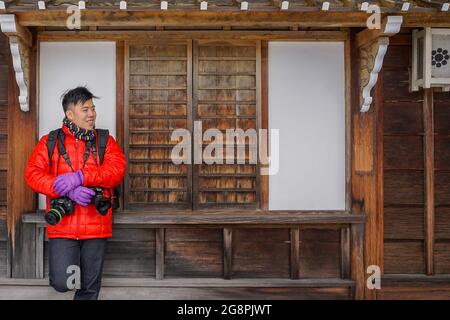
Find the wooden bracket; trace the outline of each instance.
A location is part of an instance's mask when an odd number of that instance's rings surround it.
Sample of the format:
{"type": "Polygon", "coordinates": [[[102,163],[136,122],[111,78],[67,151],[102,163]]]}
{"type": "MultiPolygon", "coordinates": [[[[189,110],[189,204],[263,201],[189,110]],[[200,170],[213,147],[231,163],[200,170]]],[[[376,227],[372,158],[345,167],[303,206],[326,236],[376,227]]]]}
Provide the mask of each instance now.
{"type": "Polygon", "coordinates": [[[19,101],[21,110],[25,112],[29,111],[29,77],[30,71],[29,60],[30,54],[29,52],[32,45],[32,35],[28,29],[18,24],[14,14],[0,14],[0,24],[1,30],[9,39],[10,48],[15,74],[16,81],[20,91],[18,99],[19,101]]]}
{"type": "Polygon", "coordinates": [[[369,111],[373,99],[371,95],[371,91],[378,79],[378,74],[382,67],[383,61],[389,45],[389,37],[394,35],[399,32],[403,20],[403,16],[389,16],[384,19],[381,29],[367,29],[357,34],[355,42],[360,54],[360,109],[361,112],[365,112],[369,111]]]}

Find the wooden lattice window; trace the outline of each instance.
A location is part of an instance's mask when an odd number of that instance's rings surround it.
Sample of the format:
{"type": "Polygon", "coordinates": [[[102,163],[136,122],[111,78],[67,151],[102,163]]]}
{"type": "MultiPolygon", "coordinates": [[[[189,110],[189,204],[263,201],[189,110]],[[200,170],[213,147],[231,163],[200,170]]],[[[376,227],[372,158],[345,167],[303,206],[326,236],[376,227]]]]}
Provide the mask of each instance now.
{"type": "Polygon", "coordinates": [[[174,205],[186,208],[191,208],[191,167],[185,164],[177,165],[173,164],[170,156],[173,145],[170,138],[173,130],[179,128],[189,128],[189,106],[191,97],[189,83],[191,60],[189,55],[191,50],[190,42],[181,43],[134,45],[130,45],[125,55],[128,59],[127,84],[128,102],[126,116],[126,136],[125,147],[128,159],[128,167],[125,185],[125,206],[174,205]]]}
{"type": "MultiPolygon", "coordinates": [[[[202,120],[202,130],[217,128],[225,134],[226,129],[258,129],[257,120],[257,83],[258,79],[257,70],[258,61],[257,56],[258,48],[255,42],[227,42],[200,41],[194,43],[194,120],[202,120]]],[[[194,172],[194,205],[198,207],[215,206],[245,206],[256,207],[258,198],[257,177],[257,165],[248,163],[250,149],[248,137],[245,142],[246,146],[245,164],[237,164],[237,152],[234,156],[234,164],[207,164],[195,165],[194,172]]],[[[224,151],[226,148],[226,142],[224,137],[224,151]]],[[[224,152],[224,158],[230,156],[224,152]]],[[[206,145],[212,141],[205,141],[206,145]]]]}
{"type": "MultiPolygon", "coordinates": [[[[182,128],[188,130],[193,137],[194,121],[201,121],[203,131],[212,128],[217,128],[225,134],[225,129],[258,129],[259,109],[260,101],[259,97],[260,47],[259,42],[228,42],[198,41],[187,40],[179,43],[160,43],[130,44],[126,46],[125,57],[125,90],[126,94],[125,129],[125,151],[127,155],[128,165],[125,181],[125,207],[172,208],[194,209],[210,207],[246,207],[255,208],[259,206],[259,181],[257,164],[236,164],[192,164],[173,164],[171,158],[171,151],[176,142],[171,142],[171,135],[174,129],[182,128]]],[[[243,141],[246,145],[246,159],[249,159],[249,139],[243,141]]]]}

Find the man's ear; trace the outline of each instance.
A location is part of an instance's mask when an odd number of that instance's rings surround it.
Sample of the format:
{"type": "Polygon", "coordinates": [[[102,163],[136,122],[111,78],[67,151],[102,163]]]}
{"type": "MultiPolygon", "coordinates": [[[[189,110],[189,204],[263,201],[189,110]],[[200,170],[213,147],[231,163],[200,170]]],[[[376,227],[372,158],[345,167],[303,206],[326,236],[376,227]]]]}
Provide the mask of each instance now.
{"type": "Polygon", "coordinates": [[[74,113],[72,109],[71,111],[70,107],[65,113],[67,118],[71,121],[73,121],[74,117],[74,113]]]}

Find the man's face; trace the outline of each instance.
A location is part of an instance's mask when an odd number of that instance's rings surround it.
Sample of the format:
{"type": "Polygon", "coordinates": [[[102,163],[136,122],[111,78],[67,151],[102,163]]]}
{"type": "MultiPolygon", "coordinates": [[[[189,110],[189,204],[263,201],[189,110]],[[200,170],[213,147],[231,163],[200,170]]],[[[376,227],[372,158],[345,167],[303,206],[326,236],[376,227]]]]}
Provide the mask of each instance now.
{"type": "Polygon", "coordinates": [[[80,101],[77,105],[70,105],[66,112],[67,118],[73,122],[78,126],[85,129],[90,130],[94,129],[95,125],[96,115],[95,106],[93,103],[92,99],[89,99],[83,105],[80,101]]]}

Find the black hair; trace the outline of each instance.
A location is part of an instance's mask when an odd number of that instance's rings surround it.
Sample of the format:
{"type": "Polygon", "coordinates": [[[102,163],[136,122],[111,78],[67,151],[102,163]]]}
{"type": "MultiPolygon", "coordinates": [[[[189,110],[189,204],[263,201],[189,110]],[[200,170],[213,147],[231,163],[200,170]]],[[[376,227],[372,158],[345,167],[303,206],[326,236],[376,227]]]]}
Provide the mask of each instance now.
{"type": "Polygon", "coordinates": [[[67,91],[61,96],[64,113],[66,112],[70,104],[76,105],[80,102],[83,104],[87,101],[94,98],[98,99],[98,97],[93,95],[85,86],[80,86],[73,89],[71,89],[67,91]]]}

